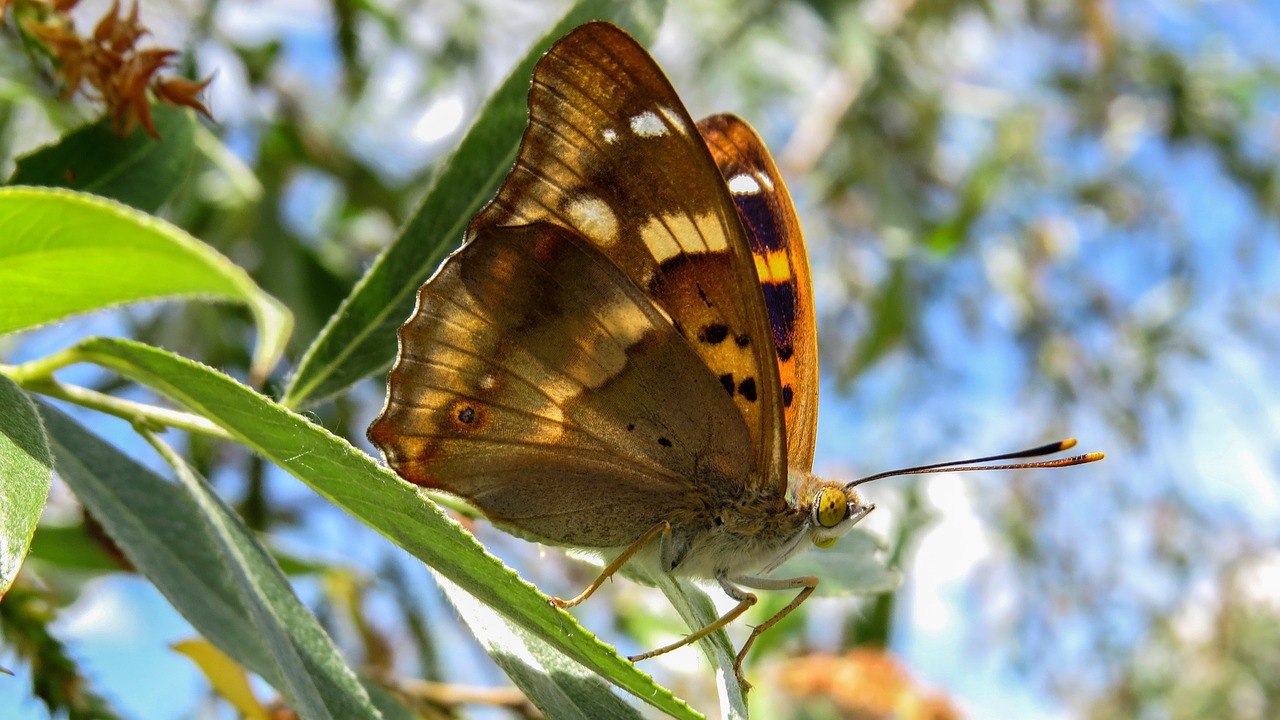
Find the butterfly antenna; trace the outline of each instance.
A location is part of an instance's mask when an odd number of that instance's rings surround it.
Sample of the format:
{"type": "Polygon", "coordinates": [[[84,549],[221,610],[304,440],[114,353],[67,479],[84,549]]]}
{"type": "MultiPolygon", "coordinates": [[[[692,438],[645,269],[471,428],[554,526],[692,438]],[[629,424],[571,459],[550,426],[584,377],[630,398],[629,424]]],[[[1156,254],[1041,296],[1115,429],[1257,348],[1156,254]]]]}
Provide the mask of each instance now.
{"type": "Polygon", "coordinates": [[[1050,468],[1067,467],[1089,463],[1103,459],[1105,455],[1099,451],[1056,460],[1006,464],[986,465],[975,464],[1042,456],[1069,450],[1078,443],[1073,437],[1064,440],[1021,451],[965,460],[944,462],[884,472],[858,479],[848,483],[845,487],[852,487],[876,480],[895,476],[925,474],[945,470],[955,471],[1006,470],[1036,468],[1050,468]]]}

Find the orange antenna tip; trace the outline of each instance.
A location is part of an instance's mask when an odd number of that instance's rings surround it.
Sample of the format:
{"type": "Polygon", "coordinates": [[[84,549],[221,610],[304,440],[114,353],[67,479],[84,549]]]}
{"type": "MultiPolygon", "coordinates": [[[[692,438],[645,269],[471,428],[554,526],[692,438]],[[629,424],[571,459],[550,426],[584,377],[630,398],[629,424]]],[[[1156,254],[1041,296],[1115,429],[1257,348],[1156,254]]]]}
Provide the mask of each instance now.
{"type": "Polygon", "coordinates": [[[1054,454],[1073,447],[1078,443],[1074,437],[1022,451],[966,460],[936,463],[880,473],[858,479],[846,484],[850,488],[875,480],[895,476],[924,474],[945,471],[959,472],[1069,467],[1094,462],[1102,459],[1106,456],[1100,452],[1092,452],[1076,456],[1056,460],[993,465],[980,463],[1012,459],[1017,459],[1054,454]]]}

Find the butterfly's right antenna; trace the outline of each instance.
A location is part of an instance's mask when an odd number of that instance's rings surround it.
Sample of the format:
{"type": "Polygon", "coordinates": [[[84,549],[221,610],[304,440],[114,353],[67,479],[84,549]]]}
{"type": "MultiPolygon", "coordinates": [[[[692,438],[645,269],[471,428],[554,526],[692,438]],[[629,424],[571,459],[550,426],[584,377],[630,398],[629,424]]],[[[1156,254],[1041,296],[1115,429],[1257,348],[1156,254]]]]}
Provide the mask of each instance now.
{"type": "Polygon", "coordinates": [[[975,463],[983,463],[1014,459],[1035,457],[1057,453],[1074,447],[1078,442],[1073,438],[1064,440],[1021,451],[965,460],[944,462],[884,472],[858,479],[848,483],[846,487],[852,487],[876,480],[894,476],[924,474],[945,470],[956,471],[1002,470],[1067,467],[1089,463],[1103,459],[1105,455],[1099,451],[1057,460],[1007,464],[987,465],[975,465],[975,463]]]}

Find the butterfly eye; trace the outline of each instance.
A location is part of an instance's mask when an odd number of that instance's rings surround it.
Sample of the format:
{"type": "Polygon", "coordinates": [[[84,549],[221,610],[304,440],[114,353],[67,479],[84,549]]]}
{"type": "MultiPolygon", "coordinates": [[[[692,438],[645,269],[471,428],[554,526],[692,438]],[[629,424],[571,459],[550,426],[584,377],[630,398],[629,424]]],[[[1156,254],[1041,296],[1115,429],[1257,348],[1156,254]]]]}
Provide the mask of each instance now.
{"type": "Polygon", "coordinates": [[[818,525],[825,528],[833,528],[840,524],[845,518],[847,509],[847,498],[843,490],[833,487],[826,487],[821,490],[817,496],[813,512],[818,525]]]}

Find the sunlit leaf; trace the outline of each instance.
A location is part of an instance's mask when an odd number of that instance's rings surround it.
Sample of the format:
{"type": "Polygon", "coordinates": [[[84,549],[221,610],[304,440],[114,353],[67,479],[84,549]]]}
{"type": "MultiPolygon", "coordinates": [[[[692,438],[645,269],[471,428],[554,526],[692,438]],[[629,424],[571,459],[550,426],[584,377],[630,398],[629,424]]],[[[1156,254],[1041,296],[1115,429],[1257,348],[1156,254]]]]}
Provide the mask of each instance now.
{"type": "Polygon", "coordinates": [[[771,573],[771,577],[794,577],[808,575],[819,577],[820,583],[813,596],[824,597],[891,592],[901,584],[901,573],[896,569],[887,567],[881,556],[882,544],[871,534],[855,528],[830,548],[810,548],[789,559],[771,573]]]}
{"type": "Polygon", "coordinates": [[[214,645],[203,639],[196,638],[177,642],[172,645],[172,649],[188,658],[197,665],[216,693],[224,699],[244,717],[250,720],[268,720],[269,714],[253,692],[247,673],[241,666],[214,645]]]}
{"type": "Polygon", "coordinates": [[[263,377],[279,358],[292,326],[290,311],[255,285],[246,272],[221,254],[172,225],[121,204],[95,196],[58,189],[16,187],[0,189],[0,334],[36,327],[74,315],[128,303],[164,298],[185,297],[246,303],[254,315],[260,332],[253,365],[255,377],[263,377]]]}
{"type": "Polygon", "coordinates": [[[46,501],[52,478],[52,464],[47,439],[35,408],[24,392],[5,376],[0,375],[0,599],[4,596],[16,577],[25,557],[46,501]]]}

